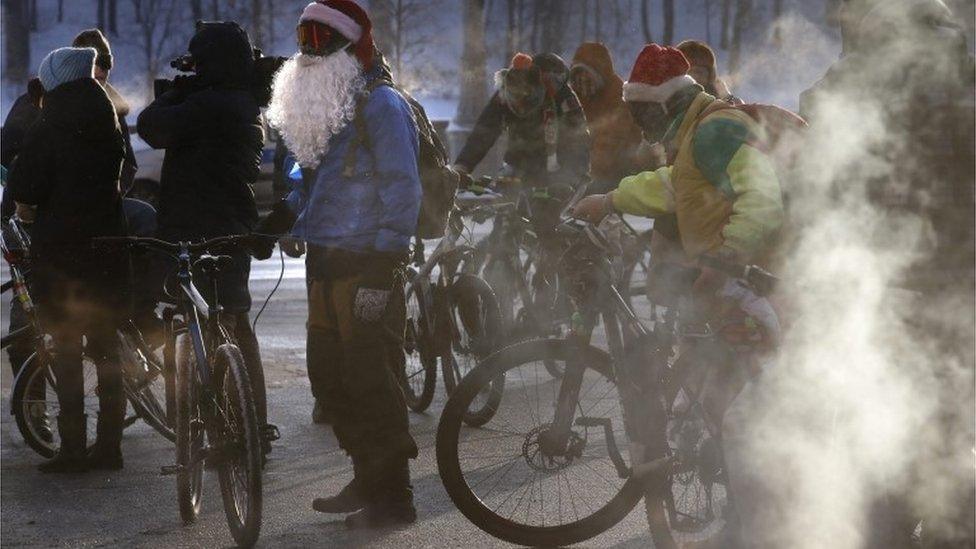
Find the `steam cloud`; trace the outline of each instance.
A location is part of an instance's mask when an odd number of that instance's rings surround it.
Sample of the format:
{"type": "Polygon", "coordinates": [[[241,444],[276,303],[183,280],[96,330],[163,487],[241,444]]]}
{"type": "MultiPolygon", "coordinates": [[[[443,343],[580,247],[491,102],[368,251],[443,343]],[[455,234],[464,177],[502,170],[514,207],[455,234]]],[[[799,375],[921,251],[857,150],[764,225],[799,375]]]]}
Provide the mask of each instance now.
{"type": "MultiPolygon", "coordinates": [[[[808,116],[812,123],[798,175],[788,183],[792,222],[798,227],[781,268],[788,328],[780,355],[754,386],[747,388],[727,418],[726,449],[733,484],[747,491],[738,504],[751,546],[854,549],[867,546],[879,532],[873,519],[879,501],[907,501],[912,518],[924,519],[922,531],[971,539],[974,480],[974,390],[973,323],[972,240],[956,241],[958,257],[945,257],[938,249],[931,216],[915,213],[972,198],[972,166],[962,166],[964,193],[946,198],[944,189],[958,182],[939,180],[920,149],[944,146],[907,128],[906,112],[935,119],[940,115],[920,98],[935,96],[945,102],[971,105],[972,82],[959,76],[958,56],[945,47],[948,29],[913,26],[908,8],[925,2],[890,2],[877,24],[885,29],[882,45],[865,64],[851,57],[850,78],[839,77],[821,92],[808,116]],[[944,277],[936,291],[916,292],[909,281],[927,265],[935,265],[944,277]],[[916,206],[898,208],[892,202],[916,206]]],[[[780,79],[780,89],[791,87],[789,67],[821,62],[831,42],[815,25],[790,15],[780,22],[785,44],[773,55],[752,59],[738,76],[740,82],[780,79]]],[[[962,217],[963,235],[971,235],[972,215],[962,217]]],[[[962,146],[972,151],[972,129],[962,146]]],[[[935,138],[951,141],[947,129],[935,138]]],[[[971,109],[956,115],[973,118],[971,109]]]]}

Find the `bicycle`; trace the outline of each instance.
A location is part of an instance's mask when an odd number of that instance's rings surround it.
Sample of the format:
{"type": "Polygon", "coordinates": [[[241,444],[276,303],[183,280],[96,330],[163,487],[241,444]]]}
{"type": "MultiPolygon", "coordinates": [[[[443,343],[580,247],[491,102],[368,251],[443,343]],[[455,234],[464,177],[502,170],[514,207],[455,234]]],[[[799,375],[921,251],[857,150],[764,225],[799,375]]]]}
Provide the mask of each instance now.
{"type": "MultiPolygon", "coordinates": [[[[11,280],[4,284],[2,290],[12,292],[27,316],[28,324],[1,338],[0,347],[5,348],[18,342],[29,340],[34,350],[21,366],[14,381],[11,396],[11,413],[15,418],[18,429],[28,446],[44,458],[52,458],[61,446],[57,430],[51,428],[49,418],[57,415],[59,404],[57,396],[57,379],[50,366],[52,357],[56,352],[38,319],[28,283],[30,239],[28,233],[18,220],[11,218],[6,224],[0,246],[11,271],[11,280]]],[[[171,418],[167,412],[167,374],[161,362],[131,322],[127,322],[117,329],[123,378],[123,392],[135,413],[124,420],[123,427],[130,427],[140,418],[171,442],[175,440],[171,418]]],[[[94,442],[98,392],[96,368],[92,360],[84,355],[83,362],[85,385],[85,407],[88,414],[88,440],[94,442]]]]}
{"type": "MultiPolygon", "coordinates": [[[[558,207],[557,220],[585,191],[586,185],[579,185],[574,192],[564,187],[552,192],[549,188],[528,188],[518,178],[498,178],[482,177],[476,187],[480,191],[489,190],[497,191],[510,200],[494,207],[489,216],[482,215],[482,221],[491,216],[493,223],[490,234],[476,245],[476,253],[471,255],[463,268],[465,272],[478,273],[495,289],[501,309],[506,341],[513,342],[533,337],[560,337],[566,332],[570,323],[570,307],[563,297],[565,293],[560,290],[560,275],[555,266],[560,251],[560,240],[552,237],[553,215],[558,207]]],[[[551,363],[551,375],[558,377],[562,373],[551,363]]]]}
{"type": "MultiPolygon", "coordinates": [[[[702,357],[694,351],[727,352],[724,344],[708,326],[698,326],[691,315],[690,291],[699,271],[694,268],[665,268],[651,277],[675,299],[665,304],[666,316],[651,328],[644,324],[615,286],[610,258],[612,246],[596,227],[567,222],[558,228],[571,246],[560,260],[577,313],[572,331],[566,338],[529,340],[512,345],[488,357],[463,380],[446,405],[439,422],[436,447],[439,472],[447,492],[458,509],[476,526],[499,539],[522,545],[571,545],[598,535],[624,519],[644,496],[649,528],[656,547],[676,547],[675,537],[689,539],[711,535],[721,524],[722,510],[728,505],[718,428],[700,404],[702,376],[709,368],[708,361],[675,359],[675,350],[702,357]],[[491,423],[479,429],[463,429],[461,417],[472,398],[488,383],[503,375],[508,387],[491,423]],[[608,352],[591,345],[592,334],[601,318],[607,338],[608,352]],[[544,361],[555,361],[564,367],[564,375],[556,380],[545,373],[544,361]],[[626,442],[630,451],[620,451],[626,442]]],[[[755,267],[745,272],[737,266],[715,263],[728,273],[754,282],[772,277],[755,267]]]]}
{"type": "Polygon", "coordinates": [[[226,255],[210,255],[211,251],[247,243],[254,237],[250,235],[220,237],[197,243],[182,242],[172,243],[151,238],[119,237],[95,239],[95,246],[135,248],[160,252],[174,258],[178,265],[175,296],[176,306],[165,311],[165,355],[175,362],[175,403],[176,465],[163,467],[163,474],[175,474],[180,515],[185,525],[195,522],[201,509],[204,463],[217,470],[226,519],[232,536],[238,546],[250,547],[258,540],[262,519],[262,475],[261,430],[258,424],[252,389],[240,350],[221,321],[223,312],[218,299],[218,275],[220,270],[232,264],[233,259],[226,255]],[[197,271],[209,281],[215,302],[209,305],[194,283],[197,271]]]}
{"type": "MultiPolygon", "coordinates": [[[[470,273],[459,273],[459,265],[474,252],[472,246],[458,244],[464,233],[463,212],[471,212],[497,201],[500,197],[492,193],[475,194],[463,191],[456,200],[457,207],[451,213],[446,233],[429,256],[425,260],[423,242],[418,239],[414,248],[414,264],[408,268],[408,281],[405,293],[407,301],[407,318],[404,342],[406,365],[401,384],[409,407],[416,412],[425,411],[430,404],[436,387],[437,365],[439,359],[446,392],[451,395],[459,382],[480,360],[496,349],[500,341],[501,318],[495,294],[484,280],[470,273]],[[431,280],[436,269],[437,274],[433,284],[431,280]]],[[[504,380],[500,379],[490,385],[465,415],[465,422],[475,426],[487,422],[504,389],[504,380]]]]}

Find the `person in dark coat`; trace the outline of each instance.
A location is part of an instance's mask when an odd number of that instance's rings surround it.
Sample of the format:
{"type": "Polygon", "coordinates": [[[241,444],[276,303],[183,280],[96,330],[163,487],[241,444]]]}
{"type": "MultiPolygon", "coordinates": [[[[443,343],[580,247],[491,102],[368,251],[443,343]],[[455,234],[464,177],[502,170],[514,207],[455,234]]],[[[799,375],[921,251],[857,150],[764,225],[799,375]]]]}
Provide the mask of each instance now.
{"type": "Polygon", "coordinates": [[[52,334],[56,351],[52,364],[58,382],[60,449],[55,458],[39,467],[44,472],[78,472],[90,467],[116,469],[123,466],[120,445],[125,406],[115,333],[118,311],[124,311],[127,281],[127,262],[121,256],[108,257],[91,249],[92,237],[124,235],[126,228],[118,179],[126,150],[112,103],[101,86],[92,78],[96,51],[91,48],[61,48],[50,53],[40,64],[39,77],[46,91],[40,117],[29,129],[10,174],[9,188],[20,215],[35,218],[32,234],[33,287],[43,325],[52,334]],[[99,412],[95,447],[86,459],[86,424],[82,363],[83,337],[87,339],[86,353],[96,361],[99,387],[99,412]]]}
{"type": "MultiPolygon", "coordinates": [[[[170,241],[198,240],[252,232],[259,218],[251,186],[258,178],[263,144],[263,132],[259,118],[259,106],[249,86],[253,68],[253,50],[246,32],[235,23],[204,23],[188,44],[197,75],[181,80],[143,110],[137,121],[138,134],[153,148],[166,150],[162,167],[158,207],[158,237],[170,241]]],[[[253,387],[259,421],[268,431],[266,393],[258,343],[248,319],[251,302],[248,286],[250,255],[243,248],[232,253],[234,266],[220,271],[219,298],[242,352],[253,387]]],[[[208,290],[205,286],[200,289],[209,300],[208,290]]],[[[265,454],[271,450],[267,440],[264,445],[265,454]]]]}
{"type": "Polygon", "coordinates": [[[567,83],[568,68],[558,56],[544,53],[531,57],[523,53],[515,54],[510,67],[495,73],[498,89],[482,112],[453,166],[461,172],[471,173],[484,158],[503,132],[508,134],[508,145],[503,159],[526,184],[538,187],[553,184],[576,186],[587,179],[589,174],[589,136],[585,117],[578,98],[567,83]]]}

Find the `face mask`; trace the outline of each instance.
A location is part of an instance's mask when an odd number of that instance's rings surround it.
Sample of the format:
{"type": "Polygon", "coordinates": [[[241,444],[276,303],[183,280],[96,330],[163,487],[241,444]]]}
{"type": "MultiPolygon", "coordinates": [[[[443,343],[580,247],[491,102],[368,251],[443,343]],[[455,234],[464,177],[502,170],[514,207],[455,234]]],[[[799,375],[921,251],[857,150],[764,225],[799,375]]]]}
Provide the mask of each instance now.
{"type": "Polygon", "coordinates": [[[634,120],[642,130],[646,140],[650,143],[656,143],[661,141],[669,128],[671,120],[662,104],[651,102],[632,102],[628,104],[634,120]]]}
{"type": "Polygon", "coordinates": [[[543,105],[545,101],[545,88],[539,80],[538,74],[533,74],[526,71],[508,72],[505,83],[505,97],[508,108],[517,116],[525,117],[537,112],[543,105]]]}

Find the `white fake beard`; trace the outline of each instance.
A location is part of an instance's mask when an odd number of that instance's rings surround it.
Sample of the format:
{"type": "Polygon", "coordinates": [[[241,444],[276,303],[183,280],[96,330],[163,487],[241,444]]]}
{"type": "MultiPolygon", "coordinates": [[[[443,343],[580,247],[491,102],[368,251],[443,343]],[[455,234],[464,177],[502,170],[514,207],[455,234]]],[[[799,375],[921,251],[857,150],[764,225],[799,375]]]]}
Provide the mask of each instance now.
{"type": "Polygon", "coordinates": [[[275,76],[272,89],[272,97],[266,116],[270,125],[279,131],[289,150],[302,168],[316,168],[328,149],[331,138],[345,127],[355,117],[356,97],[365,87],[361,64],[354,56],[343,50],[332,55],[324,57],[306,55],[299,52],[285,63],[275,76]]]}

